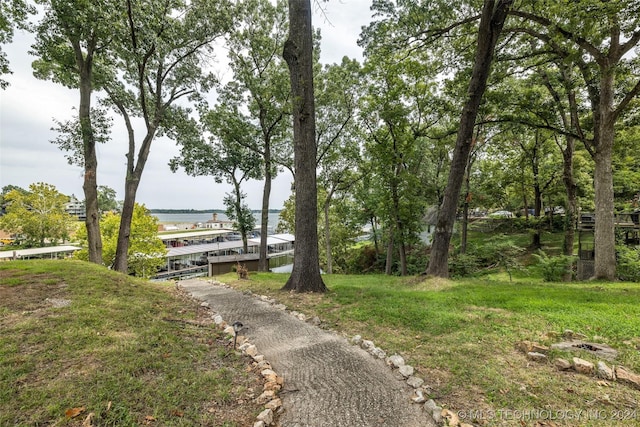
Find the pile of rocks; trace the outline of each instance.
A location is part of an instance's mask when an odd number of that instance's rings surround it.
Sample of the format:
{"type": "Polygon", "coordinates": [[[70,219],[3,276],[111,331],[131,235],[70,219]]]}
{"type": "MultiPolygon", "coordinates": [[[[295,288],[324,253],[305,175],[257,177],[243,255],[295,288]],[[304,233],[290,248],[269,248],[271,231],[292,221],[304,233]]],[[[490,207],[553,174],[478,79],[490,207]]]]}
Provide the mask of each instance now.
{"type": "MultiPolygon", "coordinates": [[[[605,361],[599,360],[596,364],[578,357],[573,357],[570,361],[563,358],[554,358],[553,365],[560,371],[573,371],[580,374],[591,376],[595,376],[603,380],[620,382],[636,389],[640,390],[640,375],[630,371],[622,366],[615,366],[610,367],[605,361]]],[[[528,359],[540,363],[545,363],[549,361],[548,353],[551,349],[555,349],[567,351],[574,350],[582,350],[603,357],[608,360],[612,360],[618,352],[605,345],[585,342],[581,340],[577,340],[552,345],[550,348],[533,341],[521,341],[515,346],[518,350],[525,354],[528,359]]]]}

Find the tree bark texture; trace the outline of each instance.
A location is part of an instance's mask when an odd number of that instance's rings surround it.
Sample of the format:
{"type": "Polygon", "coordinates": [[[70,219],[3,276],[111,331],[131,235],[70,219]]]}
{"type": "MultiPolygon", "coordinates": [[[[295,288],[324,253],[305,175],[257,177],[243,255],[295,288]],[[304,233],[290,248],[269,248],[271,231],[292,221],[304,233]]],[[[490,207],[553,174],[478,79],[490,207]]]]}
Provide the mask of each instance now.
{"type": "Polygon", "coordinates": [[[310,0],[289,0],[289,37],[285,44],[283,56],[289,67],[293,104],[294,155],[296,196],[295,203],[295,222],[296,236],[293,271],[283,289],[301,292],[325,292],[327,289],[320,275],[317,224],[316,147],[315,113],[313,75],[313,48],[310,0]]]}
{"type": "Polygon", "coordinates": [[[468,97],[461,114],[460,124],[447,184],[438,216],[430,258],[426,274],[441,277],[448,277],[448,263],[449,247],[457,210],[459,197],[468,159],[472,145],[472,136],[479,107],[485,91],[492,63],[495,46],[502,30],[508,12],[513,0],[485,0],[481,16],[478,34],[478,40],[474,64],[468,92],[468,97]]]}
{"type": "Polygon", "coordinates": [[[83,188],[85,199],[85,224],[87,232],[88,250],[89,261],[98,264],[102,264],[102,244],[100,228],[100,215],[98,203],[97,180],[97,169],[98,165],[95,146],[95,139],[91,122],[91,101],[92,89],[93,49],[90,45],[85,58],[79,45],[73,45],[80,79],[79,86],[80,92],[79,119],[83,144],[84,173],[83,188]]]}

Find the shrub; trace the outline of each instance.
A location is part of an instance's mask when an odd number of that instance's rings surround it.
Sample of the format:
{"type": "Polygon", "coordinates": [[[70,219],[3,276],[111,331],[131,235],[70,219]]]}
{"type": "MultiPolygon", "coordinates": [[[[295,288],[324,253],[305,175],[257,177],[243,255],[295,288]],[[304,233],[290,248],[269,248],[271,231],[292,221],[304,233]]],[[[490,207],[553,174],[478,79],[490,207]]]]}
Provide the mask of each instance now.
{"type": "Polygon", "coordinates": [[[620,280],[638,282],[640,281],[640,248],[621,245],[616,247],[617,257],[617,275],[620,280]]]}
{"type": "Polygon", "coordinates": [[[480,270],[480,261],[476,255],[466,253],[462,253],[454,256],[450,258],[449,263],[449,272],[452,277],[463,277],[470,276],[476,273],[480,270]]]}
{"type": "Polygon", "coordinates": [[[567,272],[572,270],[572,266],[576,258],[571,256],[563,255],[550,257],[544,251],[539,251],[538,253],[533,255],[537,261],[537,264],[542,274],[543,280],[548,282],[557,281],[562,281],[564,276],[567,272]]]}

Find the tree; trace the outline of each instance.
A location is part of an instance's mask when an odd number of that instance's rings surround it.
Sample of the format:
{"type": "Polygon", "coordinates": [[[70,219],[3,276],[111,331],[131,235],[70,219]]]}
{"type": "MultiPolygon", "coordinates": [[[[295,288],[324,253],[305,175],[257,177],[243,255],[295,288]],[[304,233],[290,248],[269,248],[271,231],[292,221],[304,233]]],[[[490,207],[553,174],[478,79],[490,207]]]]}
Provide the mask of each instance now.
{"type": "Polygon", "coordinates": [[[100,185],[98,188],[98,204],[100,213],[103,214],[107,212],[116,211],[119,209],[119,204],[116,198],[116,191],[108,186],[100,185]]]}
{"type": "Polygon", "coordinates": [[[195,138],[184,140],[178,140],[181,145],[181,155],[171,160],[170,167],[174,171],[181,165],[188,174],[196,176],[201,175],[212,175],[217,183],[224,180],[233,186],[233,191],[225,196],[224,203],[227,207],[227,216],[235,223],[234,227],[240,232],[245,254],[248,250],[247,234],[252,231],[255,225],[255,219],[251,211],[244,201],[245,195],[241,189],[242,184],[250,179],[258,179],[262,176],[261,163],[261,157],[255,150],[248,148],[257,138],[256,129],[250,125],[243,115],[237,109],[237,105],[223,102],[205,115],[203,119],[204,127],[211,135],[208,143],[202,138],[195,138]]]}
{"type": "MultiPolygon", "coordinates": [[[[15,29],[27,29],[27,19],[29,15],[35,13],[35,8],[23,0],[6,0],[0,3],[0,76],[11,73],[8,60],[5,53],[2,50],[2,45],[12,42],[15,29]]],[[[0,89],[4,89],[8,86],[8,82],[0,78],[0,89]]]]}
{"type": "Polygon", "coordinates": [[[476,53],[466,102],[460,117],[460,126],[457,137],[447,185],[438,216],[432,247],[431,255],[427,269],[427,274],[442,277],[448,277],[448,257],[450,240],[455,220],[462,181],[466,168],[471,147],[472,137],[479,106],[485,90],[490,71],[496,44],[502,30],[508,12],[513,0],[485,0],[479,24],[476,53]]]}
{"type": "Polygon", "coordinates": [[[281,1],[274,5],[268,0],[249,0],[242,4],[238,12],[242,19],[236,30],[229,33],[228,40],[230,66],[234,74],[233,80],[220,91],[220,102],[234,113],[233,121],[250,133],[252,137],[237,141],[262,159],[262,176],[264,183],[261,209],[260,254],[258,269],[262,271],[268,271],[267,244],[269,203],[272,181],[278,170],[278,165],[290,163],[290,128],[286,123],[291,109],[290,90],[286,68],[279,55],[282,50],[287,31],[286,4],[281,1]]]}
{"type": "Polygon", "coordinates": [[[201,101],[203,94],[215,83],[215,76],[207,71],[207,58],[215,52],[213,42],[228,30],[231,20],[231,4],[226,0],[200,0],[196,1],[170,0],[148,0],[137,2],[127,0],[123,16],[126,25],[112,35],[112,50],[114,60],[118,65],[104,86],[110,104],[122,118],[127,129],[128,143],[124,199],[114,266],[116,271],[128,272],[129,245],[136,195],[153,142],[158,135],[165,135],[175,140],[181,134],[197,135],[197,124],[190,115],[191,109],[184,104],[188,101],[201,101]],[[144,135],[137,146],[134,122],[136,118],[141,120],[144,135]]]}
{"type": "Polygon", "coordinates": [[[320,274],[318,245],[316,165],[317,148],[316,143],[313,61],[313,35],[310,0],[289,0],[289,36],[284,46],[283,57],[289,66],[293,109],[293,130],[296,197],[295,203],[296,245],[292,272],[283,289],[299,292],[325,292],[327,289],[320,274]]]}
{"type": "MultiPolygon", "coordinates": [[[[145,206],[136,203],[133,214],[128,259],[128,269],[127,273],[139,277],[150,278],[165,264],[166,247],[157,234],[158,226],[158,219],[151,214],[145,206]]],[[[119,229],[121,220],[121,214],[111,211],[105,214],[100,223],[104,246],[102,263],[111,267],[115,262],[119,229]]],[[[88,256],[87,249],[82,249],[75,254],[78,259],[87,260],[88,256]]],[[[87,242],[86,230],[81,230],[77,236],[84,246],[87,242]]]]}
{"type": "Polygon", "coordinates": [[[327,190],[318,192],[324,195],[324,199],[321,203],[324,220],[323,224],[326,262],[324,271],[330,275],[333,271],[332,245],[335,240],[331,236],[332,230],[338,230],[331,226],[330,211],[334,197],[347,198],[354,183],[361,177],[356,171],[360,160],[359,131],[356,120],[357,107],[361,77],[361,67],[357,61],[344,57],[342,63],[326,66],[315,81],[317,123],[318,171],[318,186],[327,190]]]}
{"type": "Polygon", "coordinates": [[[577,2],[564,3],[532,1],[521,4],[519,8],[511,11],[512,15],[520,19],[509,31],[524,35],[523,44],[537,47],[541,44],[563,60],[574,60],[580,73],[583,87],[588,97],[591,112],[588,127],[579,127],[578,132],[591,130],[590,136],[584,138],[585,146],[595,161],[594,179],[596,219],[595,228],[595,251],[594,278],[612,281],[615,277],[615,254],[614,201],[612,158],[616,123],[640,91],[640,77],[631,77],[638,69],[637,58],[630,57],[629,52],[640,44],[640,11],[637,1],[631,0],[612,2],[582,0],[577,2]]]}
{"type": "Polygon", "coordinates": [[[98,75],[102,72],[94,70],[96,63],[107,62],[106,49],[111,40],[112,34],[122,22],[118,18],[119,3],[111,0],[102,0],[97,2],[50,0],[38,0],[45,8],[45,15],[37,27],[36,43],[33,47],[35,53],[40,58],[33,62],[35,76],[42,79],[49,79],[70,88],[79,89],[78,126],[72,129],[70,138],[82,141],[79,145],[84,173],[83,191],[85,196],[86,214],[85,223],[88,235],[89,258],[91,262],[100,263],[102,247],[99,225],[100,216],[97,197],[97,165],[96,145],[98,137],[95,132],[91,112],[92,94],[96,85],[100,87],[98,75]]]}
{"type": "Polygon", "coordinates": [[[44,246],[49,243],[53,245],[68,239],[72,223],[72,217],[64,210],[69,198],[58,192],[54,186],[44,183],[37,183],[29,185],[29,192],[23,192],[18,189],[11,190],[3,197],[6,204],[6,214],[0,218],[0,227],[11,233],[19,236],[20,240],[24,239],[26,246],[44,246]]]}

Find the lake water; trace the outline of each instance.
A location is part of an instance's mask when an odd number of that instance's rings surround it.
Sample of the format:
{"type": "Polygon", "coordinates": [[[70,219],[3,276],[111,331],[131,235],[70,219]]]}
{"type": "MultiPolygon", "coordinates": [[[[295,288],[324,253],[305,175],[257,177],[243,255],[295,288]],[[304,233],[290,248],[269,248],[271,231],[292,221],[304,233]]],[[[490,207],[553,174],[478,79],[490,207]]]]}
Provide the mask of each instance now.
{"type": "MultiPolygon", "coordinates": [[[[159,222],[171,224],[184,224],[186,223],[191,224],[204,223],[213,218],[213,213],[207,212],[203,213],[152,213],[152,215],[158,218],[159,222]]],[[[274,233],[279,219],[279,213],[269,213],[268,220],[268,227],[269,233],[274,233]]],[[[261,216],[260,212],[254,212],[253,214],[256,220],[256,227],[260,226],[261,216]]],[[[228,217],[223,213],[218,213],[216,217],[220,220],[228,220],[228,217]]]]}

